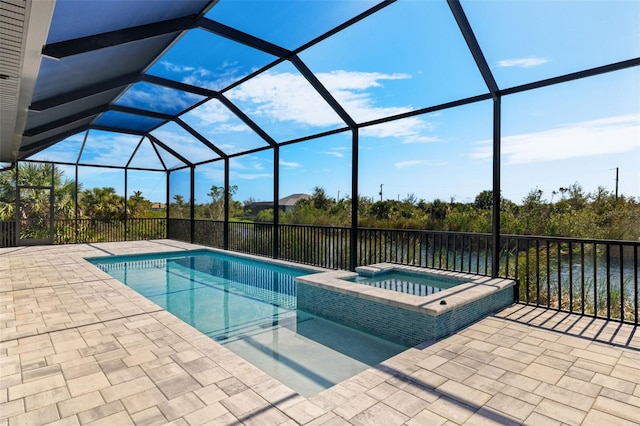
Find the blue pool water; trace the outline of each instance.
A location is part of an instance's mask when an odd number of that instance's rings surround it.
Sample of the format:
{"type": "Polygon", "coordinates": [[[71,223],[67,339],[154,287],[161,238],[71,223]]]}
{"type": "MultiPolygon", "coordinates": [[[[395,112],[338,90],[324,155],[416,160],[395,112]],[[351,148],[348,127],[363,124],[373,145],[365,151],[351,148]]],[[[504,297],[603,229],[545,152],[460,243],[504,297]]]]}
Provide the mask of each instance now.
{"type": "Polygon", "coordinates": [[[349,281],[371,286],[399,292],[421,296],[427,296],[469,281],[466,279],[441,276],[429,274],[418,274],[406,272],[393,271],[372,275],[374,276],[357,276],[349,281]]]}
{"type": "Polygon", "coordinates": [[[104,271],[199,330],[302,395],[311,396],[408,348],[297,309],[295,276],[310,274],[308,270],[286,267],[205,250],[179,253],[127,256],[88,259],[104,271]]]}

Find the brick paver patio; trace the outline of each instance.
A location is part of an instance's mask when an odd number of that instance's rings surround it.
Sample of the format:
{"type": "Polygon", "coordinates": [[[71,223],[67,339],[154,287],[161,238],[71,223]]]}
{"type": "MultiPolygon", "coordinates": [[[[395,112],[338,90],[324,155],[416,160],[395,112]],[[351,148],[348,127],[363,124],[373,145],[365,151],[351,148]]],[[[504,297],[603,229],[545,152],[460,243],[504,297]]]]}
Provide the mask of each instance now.
{"type": "Polygon", "coordinates": [[[438,342],[428,342],[410,349],[307,400],[85,261],[82,257],[202,248],[172,240],[150,241],[0,249],[0,425],[85,425],[169,424],[182,425],[221,424],[276,425],[451,425],[455,424],[628,425],[640,423],[640,338],[636,327],[516,304],[438,342]]]}

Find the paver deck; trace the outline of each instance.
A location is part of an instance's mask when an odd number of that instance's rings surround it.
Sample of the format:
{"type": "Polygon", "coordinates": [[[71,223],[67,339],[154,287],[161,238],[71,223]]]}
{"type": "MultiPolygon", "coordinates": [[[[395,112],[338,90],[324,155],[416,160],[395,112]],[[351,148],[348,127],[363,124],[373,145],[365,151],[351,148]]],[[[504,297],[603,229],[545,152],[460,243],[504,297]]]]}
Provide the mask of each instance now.
{"type": "Polygon", "coordinates": [[[150,241],[0,249],[0,425],[85,425],[169,424],[180,425],[223,424],[271,425],[451,425],[455,424],[628,425],[640,423],[640,338],[636,327],[516,304],[438,342],[425,342],[310,398],[304,398],[84,260],[88,256],[181,250],[202,247],[169,240],[150,241]]]}

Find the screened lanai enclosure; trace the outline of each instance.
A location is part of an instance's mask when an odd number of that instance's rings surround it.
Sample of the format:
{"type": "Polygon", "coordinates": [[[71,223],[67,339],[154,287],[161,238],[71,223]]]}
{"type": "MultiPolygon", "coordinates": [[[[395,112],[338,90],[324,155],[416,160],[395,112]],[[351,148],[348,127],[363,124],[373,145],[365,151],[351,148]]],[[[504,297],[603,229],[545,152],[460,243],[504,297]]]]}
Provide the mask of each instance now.
{"type": "Polygon", "coordinates": [[[640,3],[628,1],[492,1],[444,0],[382,1],[84,0],[2,0],[0,76],[2,103],[0,195],[0,247],[167,238],[335,269],[353,270],[357,266],[387,261],[517,279],[519,302],[638,324],[639,313],[640,173],[640,3]]]}

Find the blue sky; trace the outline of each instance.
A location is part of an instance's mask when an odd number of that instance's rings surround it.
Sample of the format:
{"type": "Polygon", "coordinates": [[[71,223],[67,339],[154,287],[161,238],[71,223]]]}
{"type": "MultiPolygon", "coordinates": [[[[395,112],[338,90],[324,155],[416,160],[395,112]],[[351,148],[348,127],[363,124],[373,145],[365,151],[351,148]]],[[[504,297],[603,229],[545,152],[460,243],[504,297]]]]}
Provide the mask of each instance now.
{"type": "MultiPolygon", "coordinates": [[[[640,69],[631,69],[502,97],[502,195],[519,203],[531,189],[540,188],[549,200],[553,191],[577,182],[589,193],[600,186],[615,190],[615,168],[620,170],[620,193],[640,198],[640,69]]],[[[354,120],[361,123],[488,92],[445,1],[398,1],[361,22],[299,53],[301,59],[354,120]]],[[[640,1],[461,1],[498,86],[503,89],[640,56],[640,1]]],[[[378,200],[381,184],[384,199],[404,199],[409,193],[419,198],[470,201],[482,190],[491,189],[492,102],[483,102],[359,129],[359,193],[378,200]]],[[[278,143],[346,126],[287,60],[224,94],[278,143]]],[[[296,48],[376,3],[368,1],[220,1],[206,16],[289,49],[296,48]]],[[[149,69],[150,74],[219,90],[276,59],[202,30],[192,30],[149,69]]],[[[321,185],[332,197],[351,195],[351,137],[348,132],[280,148],[280,196],[311,191],[321,185]]],[[[180,117],[223,151],[232,154],[267,144],[217,100],[212,100],[180,117]]],[[[139,143],[130,165],[140,167],[161,167],[160,160],[147,139],[91,130],[81,160],[88,163],[126,164],[139,143]]],[[[231,184],[239,186],[236,199],[271,200],[274,170],[272,152],[262,151],[231,159],[231,184]]],[[[137,83],[115,104],[174,113],[197,103],[201,97],[145,83],[137,83]]],[[[204,161],[218,157],[173,122],[151,133],[191,161],[204,161]]],[[[149,200],[164,201],[165,181],[163,174],[137,172],[129,177],[129,190],[139,189],[149,200]]],[[[111,186],[124,193],[123,172],[83,168],[79,179],[86,187],[111,186]]],[[[223,185],[221,162],[200,168],[196,176],[196,200],[204,202],[211,185],[223,185]]],[[[37,158],[76,161],[84,134],[79,134],[39,154],[37,158]]],[[[188,173],[181,172],[172,178],[173,191],[188,198],[188,173]]],[[[161,160],[171,169],[184,163],[160,149],[161,160]]]]}

